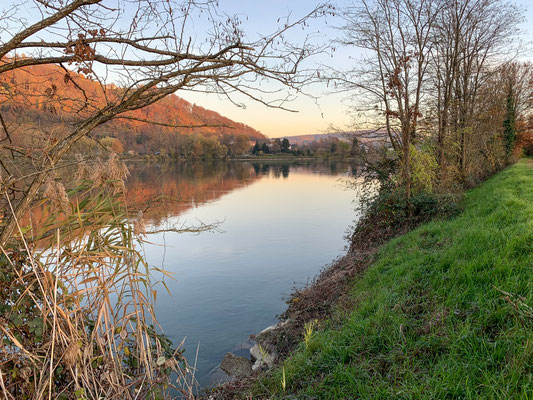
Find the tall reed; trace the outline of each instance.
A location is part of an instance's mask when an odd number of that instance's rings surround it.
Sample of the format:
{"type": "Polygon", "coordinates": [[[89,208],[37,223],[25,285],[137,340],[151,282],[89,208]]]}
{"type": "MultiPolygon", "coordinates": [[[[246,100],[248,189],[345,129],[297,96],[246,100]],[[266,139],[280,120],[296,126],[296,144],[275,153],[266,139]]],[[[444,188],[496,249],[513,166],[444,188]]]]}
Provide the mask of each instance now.
{"type": "Polygon", "coordinates": [[[138,250],[144,231],[140,217],[131,218],[123,194],[124,182],[127,171],[115,155],[92,169],[81,163],[77,186],[67,192],[58,181],[51,179],[46,188],[43,204],[48,210],[48,217],[37,225],[19,221],[17,236],[8,244],[0,247],[0,391],[5,399],[158,399],[171,397],[171,393],[181,393],[182,398],[193,398],[194,376],[184,357],[182,348],[173,349],[171,342],[161,333],[155,317],[154,305],[157,295],[156,282],[151,281],[151,269],[138,250]]]}

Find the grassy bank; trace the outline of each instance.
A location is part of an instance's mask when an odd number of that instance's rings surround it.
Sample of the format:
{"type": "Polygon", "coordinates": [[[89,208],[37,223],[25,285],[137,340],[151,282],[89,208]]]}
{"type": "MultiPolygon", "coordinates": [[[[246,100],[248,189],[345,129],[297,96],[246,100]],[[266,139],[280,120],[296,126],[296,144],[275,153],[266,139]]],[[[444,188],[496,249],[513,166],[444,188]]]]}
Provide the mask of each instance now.
{"type": "Polygon", "coordinates": [[[332,399],[371,398],[432,398],[515,398],[526,399],[533,398],[533,256],[533,160],[528,159],[508,168],[466,194],[463,213],[451,220],[430,222],[382,247],[376,261],[353,286],[351,295],[355,305],[340,329],[324,326],[318,331],[308,335],[308,340],[300,345],[296,353],[279,368],[269,373],[253,389],[254,398],[309,398],[332,399]]]}

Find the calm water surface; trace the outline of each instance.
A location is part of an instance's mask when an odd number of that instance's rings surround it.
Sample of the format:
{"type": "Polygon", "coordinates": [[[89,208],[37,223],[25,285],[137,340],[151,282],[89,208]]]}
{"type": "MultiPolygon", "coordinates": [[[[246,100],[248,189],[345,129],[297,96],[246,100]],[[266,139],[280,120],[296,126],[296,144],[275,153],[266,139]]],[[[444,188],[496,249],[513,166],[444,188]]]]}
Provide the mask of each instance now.
{"type": "Polygon", "coordinates": [[[326,265],[343,253],[346,243],[343,236],[355,217],[355,191],[347,190],[343,181],[354,175],[356,168],[348,163],[332,162],[287,163],[275,162],[264,163],[231,162],[214,164],[134,164],[129,167],[132,174],[127,186],[130,199],[152,206],[145,211],[145,219],[155,228],[180,227],[220,221],[219,230],[199,234],[166,232],[150,236],[144,250],[149,264],[175,273],[175,279],[165,279],[171,295],[159,287],[156,307],[158,319],[165,333],[177,344],[185,337],[186,357],[193,363],[198,349],[196,378],[201,386],[208,386],[228,378],[217,367],[227,351],[249,357],[249,336],[276,322],[276,315],[284,311],[286,299],[295,286],[301,287],[326,265]]]}

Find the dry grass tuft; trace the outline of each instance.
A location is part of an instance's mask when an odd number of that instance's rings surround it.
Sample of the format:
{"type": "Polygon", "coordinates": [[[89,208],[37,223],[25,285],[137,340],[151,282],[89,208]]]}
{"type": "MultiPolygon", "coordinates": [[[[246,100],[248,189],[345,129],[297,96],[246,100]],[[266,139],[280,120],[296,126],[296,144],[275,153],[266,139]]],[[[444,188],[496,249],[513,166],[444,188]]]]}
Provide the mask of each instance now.
{"type": "Polygon", "coordinates": [[[75,366],[79,358],[80,360],[81,354],[80,347],[79,343],[75,342],[71,342],[65,350],[64,354],[63,355],[63,360],[65,363],[67,367],[71,368],[75,366]]]}
{"type": "Polygon", "coordinates": [[[116,153],[112,153],[105,163],[99,159],[93,164],[92,168],[86,166],[82,166],[83,170],[78,173],[79,177],[89,175],[89,180],[92,181],[95,187],[107,186],[113,189],[113,194],[124,193],[125,189],[124,180],[130,175],[127,166],[121,161],[116,153]]]}
{"type": "MultiPolygon", "coordinates": [[[[5,399],[149,399],[170,398],[172,393],[180,393],[182,398],[193,398],[194,384],[190,369],[182,355],[181,344],[176,350],[160,331],[154,313],[155,282],[151,281],[150,268],[137,249],[143,227],[141,214],[133,223],[123,198],[116,195],[128,171],[114,154],[106,163],[92,167],[91,175],[96,181],[85,181],[67,193],[61,184],[51,178],[45,191],[46,203],[50,210],[48,219],[39,226],[18,226],[17,235],[8,248],[0,246],[0,343],[0,391],[5,399]],[[61,210],[64,214],[60,219],[57,210],[61,210]],[[177,378],[173,383],[170,378],[171,374],[177,378]]],[[[84,166],[78,178],[87,177],[88,167],[84,166]]]]}
{"type": "Polygon", "coordinates": [[[65,188],[62,183],[51,178],[46,182],[43,196],[49,200],[51,204],[51,210],[58,212],[62,212],[66,214],[69,214],[71,210],[71,205],[65,188]]]}
{"type": "Polygon", "coordinates": [[[138,213],[137,217],[134,221],[133,225],[133,229],[134,235],[138,237],[145,236],[147,232],[146,229],[146,224],[143,218],[143,214],[142,210],[139,210],[138,213]]]}

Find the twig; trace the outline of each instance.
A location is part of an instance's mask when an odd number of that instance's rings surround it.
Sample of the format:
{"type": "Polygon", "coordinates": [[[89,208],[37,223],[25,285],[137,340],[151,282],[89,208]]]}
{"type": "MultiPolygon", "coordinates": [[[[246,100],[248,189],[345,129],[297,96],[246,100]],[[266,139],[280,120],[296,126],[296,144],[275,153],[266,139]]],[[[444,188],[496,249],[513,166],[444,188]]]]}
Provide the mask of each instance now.
{"type": "Polygon", "coordinates": [[[184,125],[164,123],[145,119],[133,117],[132,116],[121,115],[114,118],[117,119],[125,119],[137,121],[146,123],[154,125],[177,128],[194,128],[217,127],[222,127],[231,129],[235,129],[235,127],[229,125],[223,124],[211,124],[189,125],[184,125]]]}

